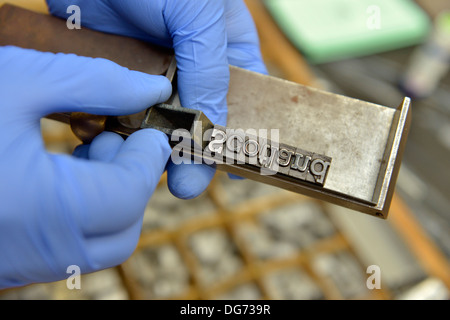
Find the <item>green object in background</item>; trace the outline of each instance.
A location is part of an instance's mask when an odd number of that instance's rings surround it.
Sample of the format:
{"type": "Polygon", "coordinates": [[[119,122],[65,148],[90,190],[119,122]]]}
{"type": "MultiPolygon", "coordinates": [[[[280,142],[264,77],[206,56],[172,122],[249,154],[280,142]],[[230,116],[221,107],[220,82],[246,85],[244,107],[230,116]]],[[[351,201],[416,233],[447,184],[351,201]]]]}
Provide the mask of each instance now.
{"type": "Polygon", "coordinates": [[[450,34],[450,11],[446,11],[444,12],[443,12],[438,16],[437,21],[438,26],[437,26],[441,31],[442,32],[446,34],[450,34]]]}
{"type": "Polygon", "coordinates": [[[424,41],[430,29],[430,20],[426,13],[414,2],[410,0],[264,0],[266,6],[277,23],[289,39],[305,56],[312,63],[321,63],[372,54],[418,44],[424,41]]]}

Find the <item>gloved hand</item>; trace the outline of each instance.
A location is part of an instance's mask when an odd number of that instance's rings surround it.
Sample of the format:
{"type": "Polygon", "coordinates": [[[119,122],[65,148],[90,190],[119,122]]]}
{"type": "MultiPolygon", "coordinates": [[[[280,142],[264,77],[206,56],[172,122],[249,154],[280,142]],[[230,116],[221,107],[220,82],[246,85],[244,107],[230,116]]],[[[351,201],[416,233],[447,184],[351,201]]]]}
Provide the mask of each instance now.
{"type": "Polygon", "coordinates": [[[68,278],[67,266],[78,265],[83,274],[117,265],[125,260],[135,249],[140,233],[144,209],[163,172],[171,151],[165,135],[152,129],[139,130],[125,141],[117,134],[105,132],[98,136],[90,145],[76,151],[82,158],[65,155],[48,154],[41,139],[40,118],[54,112],[78,111],[96,114],[119,115],[134,113],[167,99],[171,93],[171,84],[165,77],[148,75],[129,70],[107,60],[81,57],[73,55],[45,53],[8,46],[0,48],[0,269],[0,288],[64,279],[68,278]]]}
{"type": "MultiPolygon", "coordinates": [[[[229,71],[228,64],[263,73],[267,72],[261,57],[256,29],[243,0],[88,0],[47,0],[51,14],[67,19],[72,14],[66,12],[69,5],[77,5],[81,9],[81,25],[97,30],[143,39],[157,44],[174,48],[178,66],[178,88],[182,106],[202,110],[214,124],[226,125],[226,96],[228,89],[229,71]]],[[[215,172],[212,168],[204,165],[174,164],[170,161],[167,167],[169,188],[176,197],[188,199],[198,196],[207,187],[215,172]]]]}

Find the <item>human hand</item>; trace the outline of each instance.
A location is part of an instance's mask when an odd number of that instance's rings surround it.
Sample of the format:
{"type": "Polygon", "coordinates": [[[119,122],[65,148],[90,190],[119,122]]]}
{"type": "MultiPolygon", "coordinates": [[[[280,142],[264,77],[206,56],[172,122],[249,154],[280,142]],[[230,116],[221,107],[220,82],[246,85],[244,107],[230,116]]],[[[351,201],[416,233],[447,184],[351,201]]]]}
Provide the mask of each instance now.
{"type": "MultiPolygon", "coordinates": [[[[181,104],[185,107],[202,110],[214,124],[226,125],[227,112],[226,101],[229,78],[229,64],[261,73],[267,73],[260,53],[257,33],[250,15],[242,0],[82,0],[47,0],[51,14],[67,19],[71,15],[66,12],[69,5],[79,5],[81,12],[81,25],[97,30],[137,38],[161,45],[174,48],[178,69],[178,88],[181,104]]],[[[205,165],[173,164],[170,160],[167,168],[169,189],[177,197],[186,199],[196,197],[205,190],[216,171],[205,165]]]]}
{"type": "Polygon", "coordinates": [[[165,77],[149,75],[129,70],[107,60],[81,57],[74,55],[45,53],[8,46],[0,48],[0,190],[0,288],[60,280],[68,277],[67,266],[78,265],[83,274],[114,266],[124,261],[134,250],[140,234],[144,209],[163,172],[171,151],[165,135],[152,129],[144,129],[133,134],[125,141],[118,135],[106,131],[95,138],[91,144],[76,150],[76,156],[50,154],[45,150],[40,131],[40,119],[49,113],[75,111],[106,115],[122,115],[141,111],[152,105],[167,100],[171,93],[171,84],[165,77]]]}

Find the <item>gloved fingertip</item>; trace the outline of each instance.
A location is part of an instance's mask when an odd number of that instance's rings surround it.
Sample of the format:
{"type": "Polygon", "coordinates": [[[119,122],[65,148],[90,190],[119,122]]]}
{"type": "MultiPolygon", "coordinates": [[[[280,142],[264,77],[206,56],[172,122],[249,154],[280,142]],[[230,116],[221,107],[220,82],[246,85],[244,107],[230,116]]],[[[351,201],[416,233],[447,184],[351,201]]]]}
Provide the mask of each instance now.
{"type": "Polygon", "coordinates": [[[155,129],[145,129],[139,130],[129,136],[121,146],[119,151],[115,157],[113,162],[123,168],[125,168],[131,182],[136,187],[138,180],[142,185],[141,189],[149,192],[154,189],[160,180],[162,174],[164,173],[167,162],[171,154],[172,150],[169,144],[167,135],[155,129]]]}
{"type": "Polygon", "coordinates": [[[217,111],[217,113],[214,118],[213,123],[226,127],[227,123],[227,118],[228,114],[227,107],[226,107],[221,110],[222,111],[217,111]]]}
{"type": "Polygon", "coordinates": [[[261,60],[261,62],[254,70],[254,71],[262,74],[267,75],[269,74],[268,70],[264,63],[261,60]]]}
{"type": "Polygon", "coordinates": [[[73,156],[77,158],[84,159],[89,159],[89,151],[90,145],[88,144],[81,144],[76,147],[72,153],[73,156]]]}
{"type": "Polygon", "coordinates": [[[130,71],[134,78],[134,82],[139,82],[139,89],[142,90],[142,95],[146,97],[148,101],[152,101],[155,103],[161,103],[169,99],[172,93],[172,85],[170,81],[167,77],[163,76],[155,75],[150,75],[145,73],[134,71],[130,71]]]}
{"type": "Polygon", "coordinates": [[[89,150],[89,159],[103,161],[108,162],[114,159],[124,141],[124,139],[119,135],[115,133],[111,132],[102,132],[91,142],[91,146],[89,150]]]}
{"type": "Polygon", "coordinates": [[[167,168],[167,181],[170,192],[176,197],[182,199],[192,199],[197,197],[205,191],[214,176],[215,172],[215,168],[202,164],[175,164],[170,160],[166,168],[167,168]]]}
{"type": "Polygon", "coordinates": [[[172,150],[169,143],[169,139],[167,135],[161,131],[154,129],[150,128],[146,128],[137,131],[128,137],[126,141],[127,145],[127,148],[136,148],[142,151],[150,153],[154,158],[157,154],[161,156],[161,159],[164,159],[164,164],[170,156],[172,150]],[[156,148],[158,151],[155,155],[156,148]]]}

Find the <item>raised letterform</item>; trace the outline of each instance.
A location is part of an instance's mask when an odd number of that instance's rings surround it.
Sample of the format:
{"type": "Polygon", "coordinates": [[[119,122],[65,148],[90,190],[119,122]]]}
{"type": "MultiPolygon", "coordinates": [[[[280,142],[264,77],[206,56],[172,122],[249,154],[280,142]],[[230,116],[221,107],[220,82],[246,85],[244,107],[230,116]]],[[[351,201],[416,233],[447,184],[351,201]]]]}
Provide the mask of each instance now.
{"type": "Polygon", "coordinates": [[[331,163],[331,158],[326,156],[294,147],[271,140],[264,137],[248,133],[243,130],[229,129],[221,126],[215,125],[212,131],[211,140],[206,147],[205,152],[212,155],[216,163],[222,163],[249,166],[256,170],[260,170],[261,174],[269,175],[273,174],[296,179],[312,183],[320,186],[324,186],[331,163]]]}

